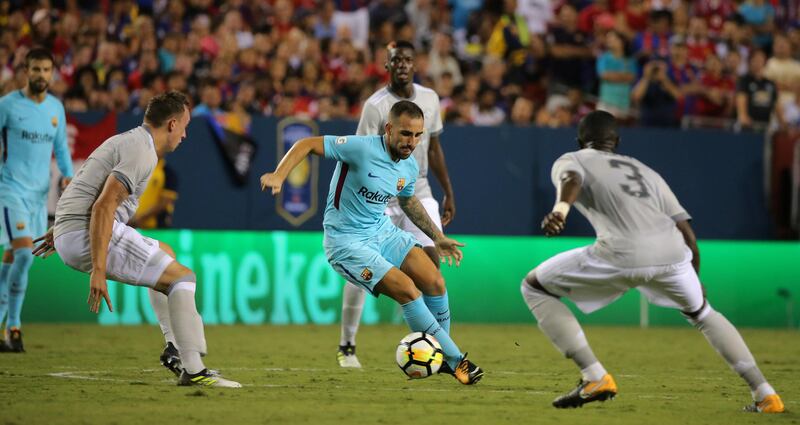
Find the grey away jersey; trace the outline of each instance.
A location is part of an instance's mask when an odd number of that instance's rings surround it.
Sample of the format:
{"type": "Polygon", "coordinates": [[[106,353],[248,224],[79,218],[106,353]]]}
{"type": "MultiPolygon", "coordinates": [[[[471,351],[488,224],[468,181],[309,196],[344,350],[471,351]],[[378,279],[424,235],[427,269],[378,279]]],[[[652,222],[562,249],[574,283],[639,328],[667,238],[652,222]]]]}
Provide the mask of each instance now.
{"type": "Polygon", "coordinates": [[[122,223],[127,223],[137,209],[139,200],[157,163],[157,156],[152,138],[147,130],[140,126],[121,134],[109,138],[93,152],[78,171],[58,202],[56,209],[54,235],[58,236],[72,231],[88,229],[92,207],[103,188],[109,175],[115,176],[126,188],[131,195],[121,203],[115,213],[115,219],[122,223]]]}
{"type": "Polygon", "coordinates": [[[591,253],[617,266],[628,268],[673,264],[683,260],[687,248],[682,235],[676,227],[676,221],[691,219],[662,177],[657,173],[634,158],[591,149],[582,150],[565,154],[553,164],[551,179],[558,190],[562,175],[568,171],[574,171],[582,177],[582,190],[574,206],[589,220],[597,235],[597,240],[592,249],[591,253]]]}
{"type": "MultiPolygon", "coordinates": [[[[385,131],[385,125],[388,120],[390,109],[397,102],[401,100],[408,100],[414,102],[422,109],[424,116],[424,131],[420,142],[413,153],[419,167],[419,174],[416,182],[415,195],[419,198],[432,197],[431,189],[427,179],[428,167],[428,152],[431,136],[440,134],[443,129],[440,107],[439,97],[433,90],[417,84],[413,84],[414,92],[411,98],[405,99],[398,97],[386,87],[375,92],[364,104],[356,135],[382,135],[385,131]]],[[[389,204],[390,207],[398,204],[394,198],[389,204]]]]}

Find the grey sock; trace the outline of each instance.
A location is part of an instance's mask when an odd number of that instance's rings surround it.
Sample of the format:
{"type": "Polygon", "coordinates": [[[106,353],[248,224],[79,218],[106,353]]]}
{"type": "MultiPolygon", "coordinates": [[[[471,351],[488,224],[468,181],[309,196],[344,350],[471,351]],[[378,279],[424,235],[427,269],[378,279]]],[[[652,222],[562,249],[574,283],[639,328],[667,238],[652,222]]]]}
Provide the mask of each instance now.
{"type": "Polygon", "coordinates": [[[721,314],[708,305],[694,318],[689,318],[690,323],[700,330],[715,350],[722,356],[729,366],[741,376],[754,392],[760,385],[767,382],[765,378],[757,366],[755,360],[741,336],[734,326],[721,314]]]}
{"type": "Polygon", "coordinates": [[[522,295],[538,323],[539,327],[561,353],[570,358],[582,369],[599,362],[590,348],[586,337],[573,313],[559,300],[543,292],[532,288],[524,280],[521,287],[522,295]]]}
{"type": "Polygon", "coordinates": [[[201,359],[201,353],[205,353],[205,340],[202,320],[196,309],[195,300],[195,282],[182,282],[174,284],[168,297],[169,311],[172,327],[181,359],[181,363],[188,373],[193,374],[202,371],[205,367],[201,359]]]}
{"type": "Polygon", "coordinates": [[[169,311],[168,297],[164,294],[158,291],[149,288],[148,292],[151,305],[155,313],[166,342],[177,345],[171,327],[169,311]]]}

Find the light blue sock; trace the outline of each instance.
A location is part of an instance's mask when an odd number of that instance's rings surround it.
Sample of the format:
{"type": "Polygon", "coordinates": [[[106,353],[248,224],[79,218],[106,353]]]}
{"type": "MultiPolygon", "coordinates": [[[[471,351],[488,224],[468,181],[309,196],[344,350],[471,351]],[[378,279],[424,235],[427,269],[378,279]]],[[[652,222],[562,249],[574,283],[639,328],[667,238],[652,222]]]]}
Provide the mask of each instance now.
{"type": "Polygon", "coordinates": [[[433,296],[423,295],[423,299],[430,312],[433,314],[437,321],[446,333],[450,334],[450,315],[448,295],[446,293],[439,296],[433,296]]]}
{"type": "Polygon", "coordinates": [[[419,332],[424,332],[431,335],[436,338],[442,347],[445,359],[449,366],[454,370],[463,356],[459,349],[450,337],[438,323],[423,301],[422,296],[408,303],[402,305],[403,313],[404,318],[412,331],[419,332]]]}
{"type": "Polygon", "coordinates": [[[33,262],[32,248],[25,248],[14,249],[14,260],[10,269],[8,281],[9,281],[9,300],[7,328],[18,328],[22,325],[20,317],[21,313],[28,281],[28,272],[33,262]]]}
{"type": "Polygon", "coordinates": [[[8,279],[9,273],[12,263],[0,263],[0,325],[4,321],[6,314],[8,310],[9,296],[9,292],[8,279]]]}

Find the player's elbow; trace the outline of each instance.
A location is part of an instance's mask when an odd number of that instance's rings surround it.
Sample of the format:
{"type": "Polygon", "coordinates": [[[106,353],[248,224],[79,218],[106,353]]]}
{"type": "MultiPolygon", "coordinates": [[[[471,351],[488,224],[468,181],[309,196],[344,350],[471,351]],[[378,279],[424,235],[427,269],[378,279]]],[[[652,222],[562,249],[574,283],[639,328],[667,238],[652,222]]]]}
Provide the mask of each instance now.
{"type": "Polygon", "coordinates": [[[320,137],[309,137],[301,140],[297,143],[303,150],[306,154],[311,153],[320,156],[324,156],[324,138],[320,137]]]}
{"type": "Polygon", "coordinates": [[[115,209],[111,203],[106,199],[99,197],[92,206],[91,213],[93,217],[96,216],[105,215],[113,212],[115,209]]]}

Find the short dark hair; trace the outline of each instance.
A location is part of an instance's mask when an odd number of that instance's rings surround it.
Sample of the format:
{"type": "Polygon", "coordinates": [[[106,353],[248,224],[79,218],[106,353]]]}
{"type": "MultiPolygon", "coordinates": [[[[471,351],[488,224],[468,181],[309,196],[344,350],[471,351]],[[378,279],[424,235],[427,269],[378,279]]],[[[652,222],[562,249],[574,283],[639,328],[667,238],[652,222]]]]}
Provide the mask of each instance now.
{"type": "Polygon", "coordinates": [[[390,121],[394,121],[400,117],[400,116],[405,115],[411,118],[422,118],[424,121],[424,116],[423,112],[419,106],[412,102],[407,100],[401,100],[393,105],[389,113],[390,121]]]}
{"type": "Polygon", "coordinates": [[[50,60],[53,65],[55,65],[54,57],[50,51],[44,48],[40,47],[35,47],[28,52],[25,58],[25,64],[27,68],[32,60],[50,60]]]}
{"type": "Polygon", "coordinates": [[[411,51],[415,51],[415,49],[414,45],[410,42],[405,40],[396,40],[398,41],[393,41],[389,43],[387,47],[389,50],[396,49],[402,49],[400,48],[412,50],[411,51]]]}
{"type": "Polygon", "coordinates": [[[581,146],[585,146],[589,143],[600,143],[617,142],[619,138],[617,131],[617,123],[615,117],[611,114],[605,111],[599,110],[591,112],[581,119],[578,125],[578,141],[581,146]]]}
{"type": "Polygon", "coordinates": [[[170,119],[183,113],[185,108],[189,107],[189,101],[186,95],[177,91],[170,91],[155,96],[148,102],[145,114],[145,121],[155,127],[161,127],[170,119]]]}

